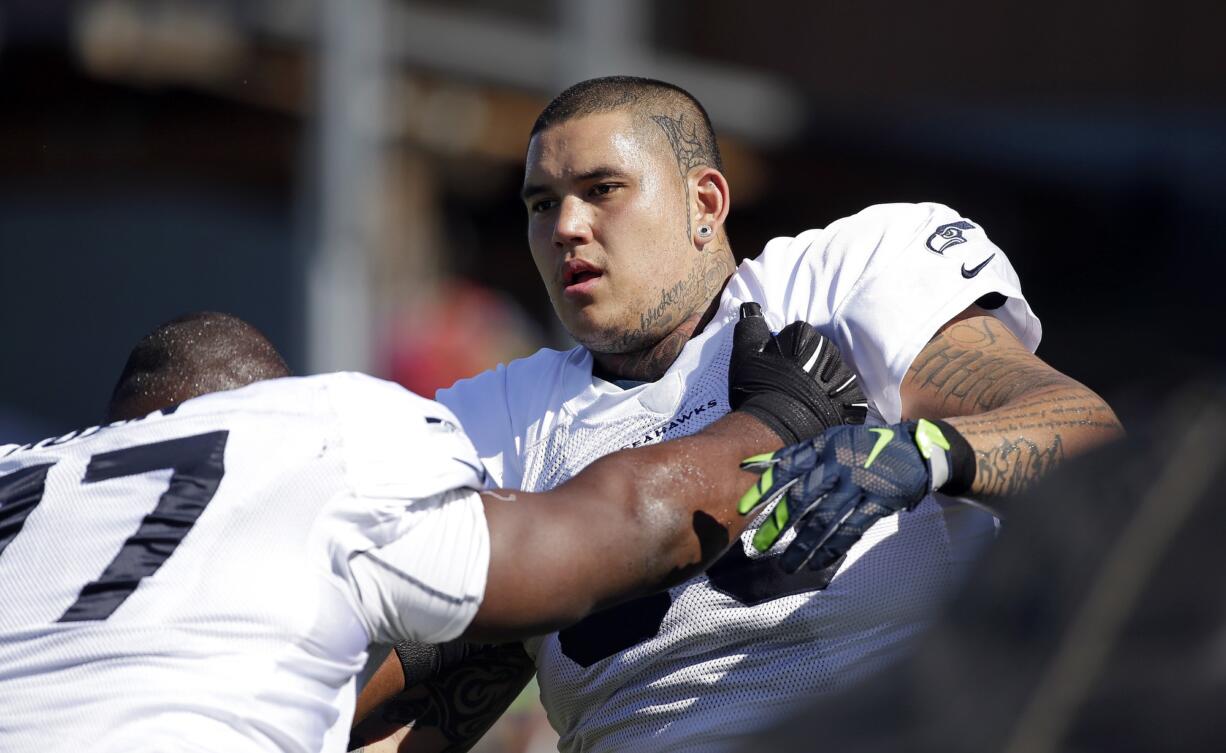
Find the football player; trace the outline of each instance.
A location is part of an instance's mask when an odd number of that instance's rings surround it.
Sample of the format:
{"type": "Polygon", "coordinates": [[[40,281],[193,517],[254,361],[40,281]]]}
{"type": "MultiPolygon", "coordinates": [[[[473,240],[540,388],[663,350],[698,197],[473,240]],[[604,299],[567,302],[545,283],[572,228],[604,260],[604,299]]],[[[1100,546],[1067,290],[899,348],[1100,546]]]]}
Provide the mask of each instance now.
{"type": "Polygon", "coordinates": [[[565,753],[710,751],[745,742],[794,700],[831,692],[898,659],[972,556],[995,534],[992,515],[949,501],[953,496],[990,500],[1026,489],[1068,457],[1120,435],[1114,412],[1097,394],[1034,356],[1042,332],[1006,254],[991,242],[980,223],[938,203],[889,204],[769,242],[760,254],[736,266],[725,226],[732,199],[709,118],[693,96],[668,83],[626,76],[583,81],[560,94],[541,113],[530,134],[522,192],[531,254],[556,313],[579,345],[570,351],[545,350],[442,390],[436,397],[458,415],[497,484],[535,490],[552,489],[606,453],[692,434],[728,411],[726,374],[739,304],[758,300],[772,328],[803,319],[831,340],[861,379],[869,404],[866,424],[835,428],[816,442],[749,464],[770,473],[746,501],[746,509],[784,497],[705,573],[663,592],[593,615],[575,626],[526,642],[524,651],[472,657],[388,705],[376,718],[411,726],[400,751],[459,750],[469,745],[537,671],[542,701],[565,753]]]}
{"type": "Polygon", "coordinates": [[[750,306],[739,336],[732,379],[744,408],[694,437],[608,456],[553,492],[484,491],[488,478],[477,454],[451,411],[392,384],[352,372],[292,379],[280,358],[256,330],[225,314],[194,315],[170,322],[142,340],[130,357],[109,405],[109,423],[23,446],[0,446],[0,749],[8,753],[59,751],[344,751],[354,704],[354,681],[370,641],[527,638],[572,623],[593,610],[679,581],[713,559],[741,529],[734,503],[749,479],[736,463],[747,454],[780,446],[780,434],[817,435],[829,399],[809,373],[829,345],[801,323],[774,337],[750,306]]]}

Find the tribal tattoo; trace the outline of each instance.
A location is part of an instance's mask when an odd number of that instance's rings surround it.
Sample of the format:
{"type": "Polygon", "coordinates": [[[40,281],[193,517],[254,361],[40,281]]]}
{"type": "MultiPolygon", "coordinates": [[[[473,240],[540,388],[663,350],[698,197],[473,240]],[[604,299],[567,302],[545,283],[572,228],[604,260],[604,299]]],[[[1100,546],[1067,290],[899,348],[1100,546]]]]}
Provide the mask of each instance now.
{"type": "MultiPolygon", "coordinates": [[[[458,753],[469,750],[506,710],[530,680],[535,670],[533,662],[518,642],[493,646],[471,656],[462,663],[419,685],[409,688],[385,704],[381,712],[382,725],[370,727],[384,730],[410,726],[414,750],[430,750],[439,753],[458,753]]],[[[350,745],[364,742],[355,736],[350,745]]]]}

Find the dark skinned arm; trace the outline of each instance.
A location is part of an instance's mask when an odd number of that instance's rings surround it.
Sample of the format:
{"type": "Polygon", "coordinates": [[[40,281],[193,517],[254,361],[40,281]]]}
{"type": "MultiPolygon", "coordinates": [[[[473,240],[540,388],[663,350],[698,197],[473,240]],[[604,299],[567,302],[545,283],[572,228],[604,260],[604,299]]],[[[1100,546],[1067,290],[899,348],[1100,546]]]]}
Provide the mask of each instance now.
{"type": "MultiPolygon", "coordinates": [[[[544,634],[576,622],[590,613],[684,581],[718,558],[749,522],[736,513],[740,494],[754,483],[757,477],[738,469],[740,459],[779,448],[781,440],[753,417],[733,412],[698,434],[663,444],[623,451],[599,459],[564,485],[540,494],[498,489],[483,494],[491,541],[491,557],[484,601],[463,639],[478,641],[504,641],[544,634]]],[[[370,741],[364,751],[467,751],[512,701],[531,677],[534,666],[518,644],[494,647],[414,688],[403,689],[403,672],[394,654],[377,672],[359,698],[354,743],[370,741]],[[480,687],[481,706],[458,701],[480,687]]]]}
{"type": "Polygon", "coordinates": [[[661,444],[618,452],[598,459],[567,483],[540,494],[503,490],[483,493],[491,540],[491,556],[485,599],[463,638],[480,641],[502,641],[546,634],[571,624],[593,612],[675,585],[700,572],[726,549],[748,524],[735,510],[741,494],[756,481],[756,476],[739,469],[739,461],[753,454],[779,448],[780,438],[755,419],[735,411],[696,435],[661,444]]]}
{"type": "Polygon", "coordinates": [[[985,499],[1014,495],[1029,487],[1065,460],[1123,435],[1123,428],[1109,405],[1090,389],[1058,371],[1027,350],[999,320],[977,307],[972,307],[943,327],[915,359],[901,387],[903,418],[944,419],[966,438],[975,454],[976,475],[968,496],[985,499]]]}

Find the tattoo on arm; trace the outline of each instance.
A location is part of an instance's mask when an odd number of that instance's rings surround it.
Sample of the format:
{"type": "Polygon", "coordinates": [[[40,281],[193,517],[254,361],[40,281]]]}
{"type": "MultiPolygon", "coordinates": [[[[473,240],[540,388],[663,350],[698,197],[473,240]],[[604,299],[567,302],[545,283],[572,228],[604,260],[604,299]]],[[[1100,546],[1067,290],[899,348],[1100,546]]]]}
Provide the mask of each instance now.
{"type": "Polygon", "coordinates": [[[906,379],[916,388],[937,401],[944,416],[968,415],[990,411],[1005,405],[1015,398],[1046,388],[1073,386],[1075,382],[1022,351],[1006,347],[997,347],[1004,325],[994,318],[985,316],[955,323],[941,332],[925,347],[909,370],[906,379]]]}
{"type": "Polygon", "coordinates": [[[1121,427],[1111,408],[1093,392],[1034,357],[1010,336],[1002,323],[992,317],[983,316],[957,321],[943,330],[923,349],[906,376],[906,385],[920,416],[948,418],[973,448],[976,458],[976,476],[970,494],[983,497],[1010,496],[1021,492],[1059,466],[1067,458],[1120,434],[1121,427]]]}
{"type": "Polygon", "coordinates": [[[471,748],[515,699],[534,674],[534,664],[519,643],[510,643],[493,646],[431,680],[409,689],[387,703],[381,711],[384,722],[413,727],[409,739],[413,744],[409,750],[428,749],[442,753],[457,753],[471,748]],[[414,737],[429,737],[429,742],[418,748],[414,737]]]}
{"type": "Polygon", "coordinates": [[[974,490],[976,496],[1006,496],[1018,494],[1063,462],[1064,456],[1062,437],[1056,433],[1050,443],[1044,446],[1023,437],[1012,440],[1004,439],[997,445],[985,450],[976,450],[977,469],[974,490]]]}

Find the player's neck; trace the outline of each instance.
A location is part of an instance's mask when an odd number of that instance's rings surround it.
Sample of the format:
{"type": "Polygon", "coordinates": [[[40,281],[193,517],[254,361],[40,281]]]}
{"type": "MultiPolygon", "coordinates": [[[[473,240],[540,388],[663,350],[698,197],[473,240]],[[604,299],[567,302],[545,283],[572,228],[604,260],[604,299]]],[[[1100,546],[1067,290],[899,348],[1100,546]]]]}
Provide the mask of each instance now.
{"type": "Polygon", "coordinates": [[[624,380],[648,382],[655,381],[662,377],[676,360],[687,342],[702,332],[716,313],[723,288],[727,281],[726,276],[704,310],[694,312],[654,345],[637,351],[622,353],[593,353],[593,375],[609,381],[624,380]]]}

